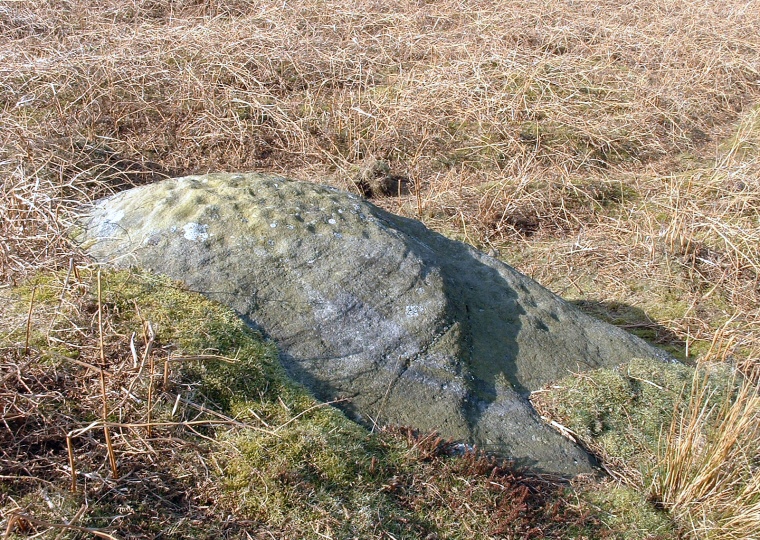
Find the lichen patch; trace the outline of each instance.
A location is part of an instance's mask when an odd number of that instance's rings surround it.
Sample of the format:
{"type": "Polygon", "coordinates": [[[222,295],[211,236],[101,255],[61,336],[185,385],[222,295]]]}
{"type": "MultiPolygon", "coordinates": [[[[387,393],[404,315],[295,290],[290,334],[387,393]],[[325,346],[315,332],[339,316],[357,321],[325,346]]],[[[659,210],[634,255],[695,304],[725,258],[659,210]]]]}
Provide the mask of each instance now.
{"type": "Polygon", "coordinates": [[[195,242],[204,242],[209,239],[208,225],[193,222],[189,222],[182,227],[184,233],[183,235],[185,239],[195,242]]]}

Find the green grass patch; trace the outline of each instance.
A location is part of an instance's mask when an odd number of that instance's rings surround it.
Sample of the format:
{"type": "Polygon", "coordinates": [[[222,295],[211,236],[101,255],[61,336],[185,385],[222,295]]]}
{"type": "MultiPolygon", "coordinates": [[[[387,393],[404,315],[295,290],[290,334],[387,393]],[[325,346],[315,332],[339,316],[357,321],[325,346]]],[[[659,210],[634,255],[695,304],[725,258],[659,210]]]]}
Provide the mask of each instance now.
{"type": "Polygon", "coordinates": [[[22,538],[30,531],[45,537],[80,537],[87,528],[116,537],[210,538],[272,535],[276,538],[564,538],[604,538],[609,530],[598,518],[564,498],[568,486],[517,473],[507,465],[480,454],[452,455],[453,444],[402,428],[372,433],[347,419],[339,410],[314,399],[304,388],[289,379],[279,363],[275,346],[247,327],[234,313],[168,279],[136,270],[117,272],[78,268],[75,272],[38,275],[34,285],[2,292],[13,316],[2,319],[3,405],[8,429],[0,430],[4,467],[0,506],[5,525],[12,519],[10,538],[22,538]],[[108,442],[103,425],[103,401],[108,408],[108,442]],[[27,319],[32,337],[27,354],[24,342],[27,319]],[[76,492],[71,493],[73,461],[76,492]],[[116,470],[108,462],[112,451],[116,470]],[[83,530],[65,529],[66,523],[83,530]]]}
{"type": "MultiPolygon", "coordinates": [[[[552,387],[550,392],[537,394],[535,401],[539,408],[568,429],[583,443],[607,463],[620,470],[620,474],[637,481],[652,474],[652,469],[656,466],[659,449],[664,444],[671,421],[687,404],[691,389],[695,368],[679,363],[669,363],[648,359],[635,359],[614,369],[603,369],[567,377],[552,387]]],[[[733,389],[730,369],[726,365],[700,369],[710,384],[710,402],[715,407],[728,400],[733,389]]]]}

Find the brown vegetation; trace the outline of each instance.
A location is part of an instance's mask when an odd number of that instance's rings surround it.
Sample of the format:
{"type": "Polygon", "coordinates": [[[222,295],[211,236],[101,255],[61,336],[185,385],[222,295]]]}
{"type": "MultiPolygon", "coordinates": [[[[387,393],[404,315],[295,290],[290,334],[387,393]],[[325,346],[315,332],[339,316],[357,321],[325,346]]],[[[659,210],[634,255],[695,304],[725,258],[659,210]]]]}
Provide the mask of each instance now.
{"type": "MultiPolygon", "coordinates": [[[[755,1],[617,1],[437,2],[185,0],[42,0],[34,2],[0,1],[0,279],[6,286],[23,283],[41,269],[73,270],[86,259],[66,239],[67,218],[80,204],[125,188],[173,176],[211,171],[267,170],[359,191],[367,164],[379,163],[398,189],[363,189],[379,206],[423,220],[431,227],[496,253],[552,290],[600,316],[669,348],[676,356],[733,362],[755,383],[760,377],[760,130],[760,7],[755,1]]],[[[3,349],[3,403],[14,401],[12,384],[38,385],[43,394],[87,386],[96,401],[100,382],[79,380],[75,371],[60,372],[52,379],[28,366],[22,351],[3,349]]],[[[696,498],[699,482],[669,479],[654,490],[673,508],[685,531],[700,537],[712,534],[698,518],[677,492],[696,498]]],[[[35,469],[34,452],[65,452],[42,444],[55,421],[43,415],[26,451],[30,477],[49,478],[35,469]]],[[[701,467],[676,449],[689,446],[676,417],[670,436],[674,443],[663,457],[666,468],[701,467]]],[[[757,508],[757,455],[730,454],[751,465],[745,509],[757,508]]],[[[701,422],[699,399],[684,421],[701,422]]]]}

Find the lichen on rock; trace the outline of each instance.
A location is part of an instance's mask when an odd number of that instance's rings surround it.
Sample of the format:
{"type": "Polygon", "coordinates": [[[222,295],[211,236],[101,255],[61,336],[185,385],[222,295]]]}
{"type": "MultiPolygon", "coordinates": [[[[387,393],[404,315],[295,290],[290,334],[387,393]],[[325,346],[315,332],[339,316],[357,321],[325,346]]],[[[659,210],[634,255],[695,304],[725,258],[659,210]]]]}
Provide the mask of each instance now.
{"type": "Polygon", "coordinates": [[[175,179],[130,190],[98,202],[81,218],[79,238],[97,260],[118,265],[138,265],[186,282],[190,287],[234,308],[247,322],[276,340],[287,372],[322,400],[345,399],[341,407],[364,424],[402,424],[463,440],[542,471],[565,474],[591,471],[593,461],[582,449],[560,436],[541,420],[527,399],[531,391],[573,372],[620,364],[634,357],[664,358],[664,354],[624,331],[587,316],[515,270],[465,244],[445,238],[416,221],[392,215],[353,195],[310,183],[261,174],[216,174],[175,179]]]}

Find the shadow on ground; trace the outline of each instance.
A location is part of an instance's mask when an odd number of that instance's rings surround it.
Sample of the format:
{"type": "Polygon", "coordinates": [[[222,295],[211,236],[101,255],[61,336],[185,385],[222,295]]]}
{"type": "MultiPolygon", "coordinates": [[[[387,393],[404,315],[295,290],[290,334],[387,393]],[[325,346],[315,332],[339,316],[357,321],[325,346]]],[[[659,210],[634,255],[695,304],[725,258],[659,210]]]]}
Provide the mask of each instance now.
{"type": "Polygon", "coordinates": [[[680,338],[671,330],[655,322],[642,309],[620,302],[601,302],[590,300],[576,300],[569,302],[591,316],[592,316],[626,330],[653,345],[666,351],[676,358],[682,361],[686,359],[686,342],[680,338]]]}

